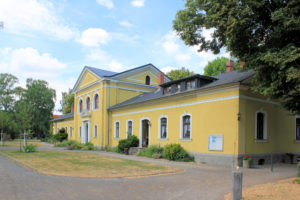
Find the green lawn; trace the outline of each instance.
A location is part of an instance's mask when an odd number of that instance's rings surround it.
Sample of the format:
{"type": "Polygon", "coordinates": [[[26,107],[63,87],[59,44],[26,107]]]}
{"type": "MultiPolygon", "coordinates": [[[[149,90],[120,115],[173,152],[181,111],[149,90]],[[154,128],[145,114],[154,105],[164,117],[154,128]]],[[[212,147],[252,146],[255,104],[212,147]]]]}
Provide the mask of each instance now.
{"type": "Polygon", "coordinates": [[[3,154],[24,165],[34,169],[41,173],[45,174],[63,176],[87,177],[108,178],[133,178],[174,173],[179,172],[179,169],[166,166],[162,166],[144,162],[113,158],[93,153],[79,152],[71,152],[49,151],[40,151],[32,153],[25,153],[14,150],[8,150],[4,151],[0,151],[3,154]]]}

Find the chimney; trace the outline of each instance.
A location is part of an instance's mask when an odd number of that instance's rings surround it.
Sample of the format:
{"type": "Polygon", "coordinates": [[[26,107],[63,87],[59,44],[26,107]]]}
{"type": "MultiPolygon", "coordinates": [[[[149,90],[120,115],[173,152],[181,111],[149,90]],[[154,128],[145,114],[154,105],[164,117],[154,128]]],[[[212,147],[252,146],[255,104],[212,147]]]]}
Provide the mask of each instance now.
{"type": "Polygon", "coordinates": [[[74,103],[71,107],[71,113],[75,112],[74,111],[74,103]]]}
{"type": "Polygon", "coordinates": [[[234,62],[232,60],[228,60],[226,64],[226,72],[230,72],[234,71],[234,62]]]}
{"type": "Polygon", "coordinates": [[[242,69],[244,66],[245,65],[245,61],[240,61],[240,68],[242,69]]]}
{"type": "Polygon", "coordinates": [[[160,88],[160,85],[164,83],[164,73],[163,72],[159,72],[158,77],[158,88],[160,88]]]}

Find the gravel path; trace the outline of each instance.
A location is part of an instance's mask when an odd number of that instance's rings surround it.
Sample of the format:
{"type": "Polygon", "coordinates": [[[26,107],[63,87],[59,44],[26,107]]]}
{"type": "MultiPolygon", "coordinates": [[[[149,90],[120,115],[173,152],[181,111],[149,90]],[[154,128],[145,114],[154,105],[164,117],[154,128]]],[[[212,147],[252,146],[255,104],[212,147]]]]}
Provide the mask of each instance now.
{"type": "MultiPolygon", "coordinates": [[[[113,153],[94,151],[93,153],[115,157],[154,163],[162,165],[167,165],[185,169],[185,173],[136,179],[105,179],[83,178],[67,177],[49,176],[35,173],[24,168],[4,156],[0,155],[0,200],[55,200],[59,199],[70,200],[77,199],[92,200],[107,199],[111,200],[128,199],[133,200],[137,199],[148,200],[157,200],[161,199],[166,200],[181,199],[216,200],[223,199],[225,193],[230,192],[231,186],[231,168],[218,166],[181,163],[150,159],[133,156],[127,156],[113,153]]],[[[268,168],[252,169],[243,170],[244,182],[245,187],[280,179],[295,176],[296,174],[296,165],[287,165],[276,165],[272,174],[268,168]]],[[[52,146],[39,147],[40,150],[53,150],[52,146]]],[[[63,148],[54,148],[55,150],[64,151],[63,148]]]]}

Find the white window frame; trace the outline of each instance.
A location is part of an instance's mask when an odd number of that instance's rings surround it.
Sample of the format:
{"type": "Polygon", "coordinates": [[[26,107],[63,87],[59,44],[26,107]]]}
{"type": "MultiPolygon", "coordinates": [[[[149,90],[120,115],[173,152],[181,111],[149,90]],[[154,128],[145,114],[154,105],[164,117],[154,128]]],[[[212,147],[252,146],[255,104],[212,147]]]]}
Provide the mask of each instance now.
{"type": "Polygon", "coordinates": [[[96,92],[93,96],[92,109],[95,110],[99,110],[100,106],[100,96],[98,92],[96,92]],[[97,94],[98,96],[98,101],[99,99],[98,104],[98,108],[95,108],[95,98],[97,94]]]}
{"type": "Polygon", "coordinates": [[[161,115],[158,120],[158,126],[159,124],[158,129],[158,139],[160,140],[164,140],[162,141],[167,140],[168,140],[168,117],[165,115],[161,115]],[[166,129],[167,133],[166,138],[161,138],[161,120],[162,118],[166,118],[167,120],[166,129]]]}
{"type": "MultiPolygon", "coordinates": [[[[114,139],[120,139],[120,121],[118,120],[117,119],[114,123],[114,139]],[[116,124],[119,123],[119,134],[117,135],[119,135],[117,138],[116,133],[117,133],[116,128],[116,124]]],[[[126,134],[127,134],[127,133],[126,132],[126,134]]]]}
{"type": "Polygon", "coordinates": [[[180,141],[191,141],[192,139],[192,118],[193,120],[192,115],[193,114],[185,112],[184,114],[180,115],[180,141]],[[183,138],[183,117],[185,116],[190,116],[190,137],[188,138],[183,138]]]}
{"type": "Polygon", "coordinates": [[[81,113],[80,110],[80,101],[82,101],[82,111],[83,109],[83,101],[81,97],[78,102],[78,113],[80,114],[81,113]]]}
{"type": "Polygon", "coordinates": [[[266,141],[267,141],[267,135],[268,137],[267,131],[267,127],[268,123],[266,122],[268,121],[267,112],[262,109],[258,110],[255,113],[255,141],[261,142],[266,141]],[[264,116],[264,126],[263,135],[263,139],[258,139],[257,136],[257,115],[258,113],[262,113],[264,116]]]}
{"type": "Polygon", "coordinates": [[[296,120],[299,119],[300,119],[300,115],[296,115],[298,116],[295,116],[295,140],[296,142],[300,142],[300,139],[297,140],[297,136],[296,138],[297,134],[296,136],[297,132],[296,125],[297,125],[296,120]]]}
{"type": "Polygon", "coordinates": [[[131,121],[132,123],[132,130],[131,135],[133,135],[133,120],[132,119],[128,119],[126,122],[126,138],[128,138],[128,130],[129,126],[128,128],[128,122],[131,121]]]}
{"type": "Polygon", "coordinates": [[[98,127],[96,123],[94,126],[94,138],[97,138],[98,134],[98,127]],[[97,134],[96,135],[96,133],[97,133],[97,134]]]}
{"type": "Polygon", "coordinates": [[[90,101],[90,112],[91,110],[91,99],[89,95],[87,95],[85,99],[85,109],[88,110],[87,105],[87,100],[89,97],[90,101]]]}
{"type": "Polygon", "coordinates": [[[71,139],[72,136],[72,126],[70,126],[69,129],[69,135],[71,139]]]}
{"type": "Polygon", "coordinates": [[[67,125],[65,128],[65,133],[69,133],[67,132],[68,130],[67,125]]]}
{"type": "Polygon", "coordinates": [[[82,128],[83,127],[79,126],[79,132],[78,137],[81,138],[82,136],[82,128]]]}
{"type": "Polygon", "coordinates": [[[57,133],[59,133],[59,128],[57,128],[57,133]]]}

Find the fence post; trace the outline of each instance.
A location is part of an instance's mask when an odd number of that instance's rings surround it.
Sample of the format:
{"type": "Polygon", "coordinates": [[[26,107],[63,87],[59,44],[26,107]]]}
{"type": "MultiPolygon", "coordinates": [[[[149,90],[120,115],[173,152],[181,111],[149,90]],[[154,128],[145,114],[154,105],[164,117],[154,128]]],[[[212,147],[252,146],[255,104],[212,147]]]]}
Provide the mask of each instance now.
{"type": "Polygon", "coordinates": [[[241,171],[232,171],[232,185],[231,200],[241,200],[242,198],[242,179],[243,175],[241,171]]]}

